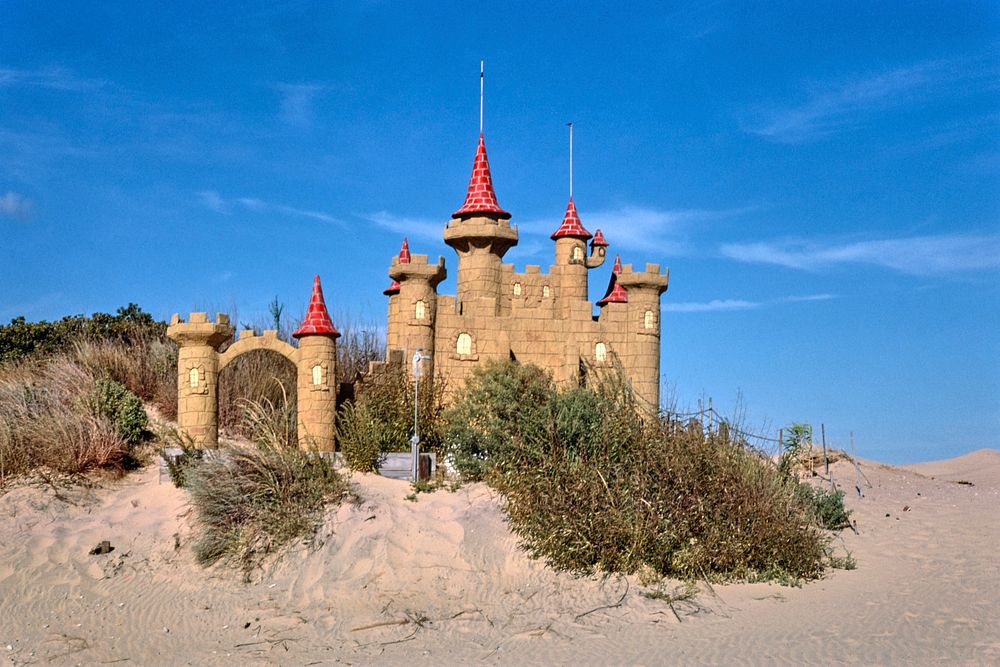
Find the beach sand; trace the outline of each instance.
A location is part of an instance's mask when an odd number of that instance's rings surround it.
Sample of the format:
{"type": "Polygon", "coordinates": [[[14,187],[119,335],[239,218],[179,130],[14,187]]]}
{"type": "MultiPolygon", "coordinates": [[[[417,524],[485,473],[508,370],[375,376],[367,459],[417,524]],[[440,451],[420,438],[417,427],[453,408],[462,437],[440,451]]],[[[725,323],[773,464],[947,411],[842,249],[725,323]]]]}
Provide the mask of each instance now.
{"type": "Polygon", "coordinates": [[[1000,664],[1000,451],[982,450],[951,460],[896,468],[861,460],[863,499],[855,491],[856,471],[848,460],[833,465],[834,479],[845,488],[859,534],[845,529],[834,541],[839,554],[852,553],[858,569],[838,570],[800,588],[765,584],[701,585],[695,598],[672,604],[644,597],[636,577],[580,578],[552,572],[520,551],[489,488],[477,484],[407,499],[408,484],[369,475],[353,475],[352,483],[361,501],[330,509],[313,545],[298,544],[248,585],[232,570],[198,567],[190,551],[191,511],[184,492],[159,481],[155,466],[117,481],[69,489],[26,483],[0,496],[0,664],[162,665],[211,664],[544,664],[548,665],[687,664],[1000,664]],[[105,555],[88,554],[103,539],[115,548],[105,555]]]}

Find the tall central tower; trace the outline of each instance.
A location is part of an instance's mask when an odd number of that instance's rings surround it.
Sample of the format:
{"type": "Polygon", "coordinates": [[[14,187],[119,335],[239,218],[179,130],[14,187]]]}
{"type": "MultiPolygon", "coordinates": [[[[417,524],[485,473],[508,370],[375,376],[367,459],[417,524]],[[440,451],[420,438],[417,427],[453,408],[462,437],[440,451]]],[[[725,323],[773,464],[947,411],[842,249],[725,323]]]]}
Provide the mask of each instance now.
{"type": "Polygon", "coordinates": [[[493,187],[483,134],[480,135],[465,203],[452,216],[444,231],[444,241],[458,253],[457,304],[460,314],[497,315],[501,286],[501,265],[504,254],[518,242],[517,228],[509,224],[510,214],[499,206],[493,187]]]}

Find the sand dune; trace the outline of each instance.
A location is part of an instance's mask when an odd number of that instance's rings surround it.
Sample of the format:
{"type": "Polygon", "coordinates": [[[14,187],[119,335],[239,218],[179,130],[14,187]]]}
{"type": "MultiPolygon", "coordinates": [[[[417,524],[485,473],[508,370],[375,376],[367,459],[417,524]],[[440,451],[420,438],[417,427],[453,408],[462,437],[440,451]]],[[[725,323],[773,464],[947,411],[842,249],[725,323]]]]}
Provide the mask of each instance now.
{"type": "Polygon", "coordinates": [[[506,527],[496,497],[482,484],[420,496],[418,502],[406,501],[407,484],[368,475],[355,475],[352,482],[361,501],[330,510],[315,544],[297,546],[252,584],[242,584],[234,573],[197,567],[189,549],[189,516],[184,493],[160,482],[154,469],[97,488],[54,491],[37,485],[15,488],[0,498],[0,654],[5,664],[405,664],[728,664],[735,663],[1000,664],[1000,562],[994,549],[1000,538],[1000,451],[982,450],[956,459],[901,468],[861,462],[863,499],[854,494],[855,470],[847,461],[834,465],[833,474],[848,490],[859,534],[847,530],[835,543],[855,556],[859,567],[798,588],[762,584],[701,587],[695,599],[670,605],[643,597],[635,578],[576,578],[555,573],[525,556],[506,527]],[[105,538],[116,547],[107,555],[89,555],[88,551],[105,538]]]}

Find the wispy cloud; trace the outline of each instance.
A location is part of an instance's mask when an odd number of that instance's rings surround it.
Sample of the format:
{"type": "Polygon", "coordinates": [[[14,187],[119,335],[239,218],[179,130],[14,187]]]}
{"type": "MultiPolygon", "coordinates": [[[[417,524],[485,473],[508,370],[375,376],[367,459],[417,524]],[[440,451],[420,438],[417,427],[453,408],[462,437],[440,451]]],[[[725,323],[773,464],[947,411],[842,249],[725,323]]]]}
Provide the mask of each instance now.
{"type": "Polygon", "coordinates": [[[32,201],[17,192],[9,191],[0,198],[0,214],[11,217],[18,218],[27,218],[32,212],[34,207],[32,201]]]}
{"type": "Polygon", "coordinates": [[[381,211],[374,213],[359,216],[376,225],[399,235],[431,242],[441,242],[444,228],[446,223],[436,219],[402,216],[396,215],[386,211],[381,211]]]}
{"type": "MultiPolygon", "coordinates": [[[[691,249],[687,239],[689,230],[696,225],[706,224],[740,216],[757,208],[753,207],[725,209],[668,209],[631,205],[625,205],[617,208],[592,211],[580,211],[581,219],[586,228],[592,232],[600,228],[615,249],[660,253],[667,253],[673,256],[690,253],[691,249]]],[[[555,218],[518,223],[519,230],[527,234],[546,238],[558,227],[560,220],[555,218]]]]}
{"type": "Polygon", "coordinates": [[[290,125],[302,128],[311,125],[313,118],[313,103],[317,95],[329,88],[322,84],[295,84],[279,83],[274,86],[275,90],[281,95],[279,113],[282,121],[290,125]]]}
{"type": "Polygon", "coordinates": [[[801,143],[825,137],[838,130],[862,124],[871,113],[900,106],[930,94],[944,92],[948,85],[960,83],[967,89],[971,80],[993,81],[994,73],[974,59],[961,60],[937,60],[865,75],[850,80],[816,86],[806,100],[800,104],[779,106],[761,113],[762,119],[749,128],[750,132],[770,140],[785,143],[801,143]]]}
{"type": "Polygon", "coordinates": [[[29,70],[0,67],[0,87],[26,86],[68,91],[78,91],[89,90],[103,86],[103,81],[81,78],[66,69],[59,67],[29,70]]]}
{"type": "Polygon", "coordinates": [[[685,313],[691,313],[741,311],[757,309],[763,307],[791,303],[823,301],[837,298],[831,294],[814,294],[801,296],[789,296],[763,301],[752,301],[740,299],[717,299],[706,302],[666,302],[663,307],[666,312],[685,313]]]}
{"type": "Polygon", "coordinates": [[[938,235],[825,244],[792,240],[784,241],[724,244],[720,249],[723,256],[740,261],[772,264],[803,270],[823,270],[839,265],[858,264],[874,265],[916,275],[939,274],[992,269],[1000,268],[1000,235],[938,235]]]}
{"type": "Polygon", "coordinates": [[[257,198],[248,197],[226,198],[211,190],[197,192],[200,203],[211,210],[228,216],[238,209],[262,213],[276,213],[287,216],[306,218],[341,225],[345,223],[341,220],[324,212],[298,208],[276,203],[267,202],[257,198]]]}

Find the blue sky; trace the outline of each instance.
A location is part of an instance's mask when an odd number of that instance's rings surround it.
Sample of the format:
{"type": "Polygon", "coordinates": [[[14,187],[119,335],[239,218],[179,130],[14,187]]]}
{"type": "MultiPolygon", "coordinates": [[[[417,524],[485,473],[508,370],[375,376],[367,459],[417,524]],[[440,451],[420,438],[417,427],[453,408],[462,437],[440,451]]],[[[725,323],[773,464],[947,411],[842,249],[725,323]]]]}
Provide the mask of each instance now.
{"type": "MultiPolygon", "coordinates": [[[[860,455],[896,463],[948,456],[1000,443],[1000,12],[991,2],[796,2],[752,8],[729,2],[593,4],[569,3],[250,3],[239,12],[229,3],[61,3],[0,1],[0,318],[50,319],[137,303],[160,318],[197,309],[238,309],[241,319],[261,318],[276,295],[293,315],[304,312],[313,273],[320,273],[336,322],[384,324],[387,263],[407,234],[414,252],[443,255],[453,272],[455,255],[441,240],[442,227],[464,196],[478,133],[478,59],[487,59],[486,138],[498,198],[522,233],[507,261],[547,265],[567,197],[567,121],[575,123],[574,199],[587,228],[601,227],[623,262],[668,263],[672,282],[664,298],[663,370],[669,394],[683,407],[709,396],[727,414],[742,400],[751,428],[776,428],[794,421],[822,422],[838,446],[854,431],[860,455]]],[[[595,300],[607,283],[608,265],[590,275],[595,300]]],[[[441,290],[454,293],[453,274],[441,290]]]]}

